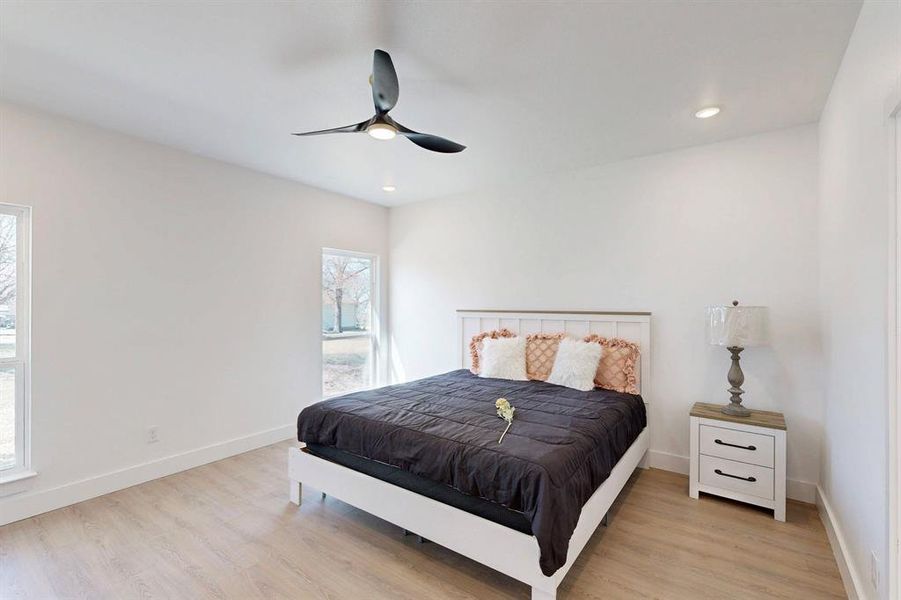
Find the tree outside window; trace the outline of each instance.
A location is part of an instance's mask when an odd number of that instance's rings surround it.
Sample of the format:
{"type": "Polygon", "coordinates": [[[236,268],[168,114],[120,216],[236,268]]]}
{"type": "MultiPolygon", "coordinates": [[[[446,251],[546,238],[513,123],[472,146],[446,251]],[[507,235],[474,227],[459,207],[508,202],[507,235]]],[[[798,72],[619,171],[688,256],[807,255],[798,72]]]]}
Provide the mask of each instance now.
{"type": "Polygon", "coordinates": [[[323,396],[327,397],[373,387],[375,379],[375,341],[372,330],[372,304],[374,281],[375,257],[336,250],[324,250],[322,256],[322,340],[323,396]]]}

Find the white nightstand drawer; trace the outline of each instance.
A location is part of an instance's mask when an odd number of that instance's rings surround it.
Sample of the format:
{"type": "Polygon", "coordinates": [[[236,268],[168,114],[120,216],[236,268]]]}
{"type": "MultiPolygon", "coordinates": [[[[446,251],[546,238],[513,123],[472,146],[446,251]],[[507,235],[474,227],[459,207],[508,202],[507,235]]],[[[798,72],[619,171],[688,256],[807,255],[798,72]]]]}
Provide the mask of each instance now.
{"type": "Polygon", "coordinates": [[[767,499],[774,499],[774,469],[709,456],[701,455],[699,463],[699,480],[703,484],[767,499]]]}
{"type": "Polygon", "coordinates": [[[774,456],[774,437],[772,436],[707,425],[700,425],[699,440],[701,454],[773,468],[775,463],[774,456]]]}

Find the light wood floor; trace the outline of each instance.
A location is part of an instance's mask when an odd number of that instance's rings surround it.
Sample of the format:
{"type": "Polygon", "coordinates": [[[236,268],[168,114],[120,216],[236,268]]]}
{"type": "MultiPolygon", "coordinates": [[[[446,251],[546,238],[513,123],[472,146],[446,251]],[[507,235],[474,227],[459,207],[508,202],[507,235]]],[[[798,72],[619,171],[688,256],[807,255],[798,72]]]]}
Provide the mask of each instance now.
{"type": "MultiPolygon", "coordinates": [[[[436,545],[403,536],[400,529],[331,498],[321,500],[319,493],[305,485],[303,506],[299,509],[287,502],[286,451],[290,444],[284,442],[0,528],[0,598],[184,599],[323,598],[343,599],[410,598],[477,598],[481,600],[530,597],[528,587],[436,545]]],[[[822,525],[813,506],[789,502],[787,523],[774,522],[769,512],[706,496],[696,502],[687,496],[687,478],[661,470],[638,471],[619,499],[608,528],[600,527],[568,575],[557,597],[561,599],[708,598],[750,599],[773,598],[800,599],[844,597],[841,581],[822,525]]]]}

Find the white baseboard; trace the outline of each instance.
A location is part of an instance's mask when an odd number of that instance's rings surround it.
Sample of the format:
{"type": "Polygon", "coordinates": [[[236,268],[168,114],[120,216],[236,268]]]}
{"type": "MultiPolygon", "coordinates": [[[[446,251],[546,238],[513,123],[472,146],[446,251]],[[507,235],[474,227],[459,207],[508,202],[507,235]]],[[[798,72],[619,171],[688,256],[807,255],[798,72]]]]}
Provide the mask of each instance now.
{"type": "Polygon", "coordinates": [[[860,600],[866,598],[864,594],[863,580],[857,571],[849,555],[842,529],[830,504],[821,487],[816,485],[816,503],[838,566],[846,592],[850,600],[860,600]]]}
{"type": "Polygon", "coordinates": [[[799,480],[787,479],[786,494],[788,498],[810,504],[816,504],[817,488],[818,484],[799,480]]]}
{"type": "Polygon", "coordinates": [[[7,496],[0,501],[0,526],[20,520],[159,478],[292,438],[296,435],[296,426],[291,424],[210,445],[182,453],[165,457],[123,469],[85,479],[50,489],[7,496]]]}
{"type": "Polygon", "coordinates": [[[689,466],[690,462],[687,456],[676,455],[660,451],[650,450],[650,467],[686,475],[689,475],[689,466]]]}
{"type": "MultiPolygon", "coordinates": [[[[650,450],[650,467],[686,475],[689,475],[689,458],[686,456],[681,456],[660,451],[650,450]]],[[[810,482],[788,479],[786,486],[786,493],[787,497],[795,500],[812,504],[816,502],[817,492],[816,494],[817,485],[810,482]]]]}

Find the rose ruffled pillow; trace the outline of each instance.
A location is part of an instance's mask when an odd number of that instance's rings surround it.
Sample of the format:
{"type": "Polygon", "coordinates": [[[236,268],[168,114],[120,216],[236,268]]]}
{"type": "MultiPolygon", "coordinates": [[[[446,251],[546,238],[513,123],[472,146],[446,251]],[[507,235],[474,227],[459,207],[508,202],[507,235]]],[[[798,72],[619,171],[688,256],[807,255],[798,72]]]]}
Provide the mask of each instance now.
{"type": "Polygon", "coordinates": [[[640,354],[638,344],[617,338],[607,338],[593,334],[584,338],[584,342],[595,343],[602,347],[603,351],[594,380],[595,385],[601,388],[625,393],[638,394],[638,379],[636,371],[636,365],[640,354]]]}
{"type": "Polygon", "coordinates": [[[527,335],[526,358],[526,368],[528,379],[546,381],[551,372],[561,339],[567,337],[565,333],[537,333],[527,335]]]}

